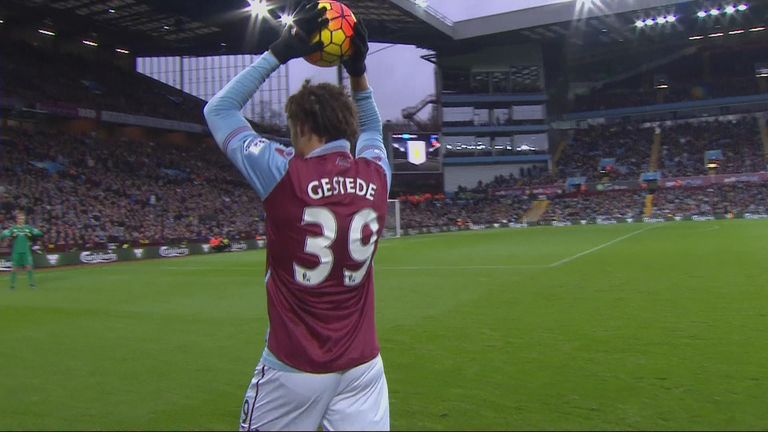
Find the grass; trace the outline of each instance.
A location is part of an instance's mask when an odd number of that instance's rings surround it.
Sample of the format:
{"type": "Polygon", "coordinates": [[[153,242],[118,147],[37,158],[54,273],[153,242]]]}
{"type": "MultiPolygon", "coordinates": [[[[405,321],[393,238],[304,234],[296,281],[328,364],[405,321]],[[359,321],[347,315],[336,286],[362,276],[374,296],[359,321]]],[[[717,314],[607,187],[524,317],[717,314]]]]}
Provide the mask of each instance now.
{"type": "MultiPolygon", "coordinates": [[[[765,399],[768,389],[766,330],[768,326],[768,223],[757,221],[718,221],[643,225],[586,226],[441,234],[383,241],[377,259],[377,311],[380,340],[389,384],[393,429],[417,430],[496,429],[768,429],[765,399]],[[592,252],[564,260],[605,244],[592,252]]],[[[263,283],[264,252],[243,253],[61,270],[38,274],[39,290],[29,291],[21,274],[16,292],[9,292],[7,275],[0,280],[0,429],[195,429],[233,430],[237,427],[242,398],[263,348],[267,321],[263,283]]]]}

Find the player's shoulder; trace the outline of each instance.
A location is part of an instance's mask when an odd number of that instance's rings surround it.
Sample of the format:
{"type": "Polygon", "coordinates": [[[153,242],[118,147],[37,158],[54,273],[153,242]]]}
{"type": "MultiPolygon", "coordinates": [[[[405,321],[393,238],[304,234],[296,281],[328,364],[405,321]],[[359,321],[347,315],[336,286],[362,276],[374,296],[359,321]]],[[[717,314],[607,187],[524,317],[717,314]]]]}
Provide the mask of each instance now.
{"type": "Polygon", "coordinates": [[[357,157],[355,161],[360,169],[378,174],[386,175],[389,169],[389,163],[386,156],[378,155],[375,154],[373,155],[370,154],[363,157],[357,157]]]}

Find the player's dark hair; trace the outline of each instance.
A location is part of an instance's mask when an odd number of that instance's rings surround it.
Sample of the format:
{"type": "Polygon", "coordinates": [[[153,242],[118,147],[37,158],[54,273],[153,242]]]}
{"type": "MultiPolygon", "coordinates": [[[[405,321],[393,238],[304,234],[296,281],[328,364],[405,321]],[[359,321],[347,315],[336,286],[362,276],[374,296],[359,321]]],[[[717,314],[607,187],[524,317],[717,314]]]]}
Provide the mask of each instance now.
{"type": "Polygon", "coordinates": [[[289,98],[286,105],[286,111],[289,121],[293,121],[297,128],[304,128],[328,142],[340,139],[346,139],[354,147],[359,134],[357,109],[351,98],[342,87],[326,83],[312,84],[307,79],[300,90],[289,98]]]}

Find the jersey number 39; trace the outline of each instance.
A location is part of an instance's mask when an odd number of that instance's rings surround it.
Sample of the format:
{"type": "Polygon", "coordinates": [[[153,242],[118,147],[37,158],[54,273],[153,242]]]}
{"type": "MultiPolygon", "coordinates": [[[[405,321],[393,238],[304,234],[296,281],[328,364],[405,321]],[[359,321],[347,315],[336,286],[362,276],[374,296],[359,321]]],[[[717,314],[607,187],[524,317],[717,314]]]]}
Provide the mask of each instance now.
{"type": "MultiPolygon", "coordinates": [[[[311,269],[303,267],[296,263],[293,264],[295,280],[306,286],[316,286],[324,282],[328,277],[333,267],[334,261],[333,251],[330,249],[336,239],[338,226],[334,213],[327,208],[323,207],[308,207],[304,209],[302,225],[315,224],[320,226],[322,230],[322,236],[308,236],[305,245],[305,252],[318,257],[320,264],[316,267],[311,269]]],[[[351,221],[349,229],[349,256],[355,261],[363,265],[357,270],[343,269],[345,286],[356,286],[361,282],[368,271],[378,237],[377,232],[379,227],[377,214],[373,209],[367,208],[356,213],[351,221]],[[363,231],[365,226],[369,227],[373,233],[368,244],[363,244],[363,231]]]]}

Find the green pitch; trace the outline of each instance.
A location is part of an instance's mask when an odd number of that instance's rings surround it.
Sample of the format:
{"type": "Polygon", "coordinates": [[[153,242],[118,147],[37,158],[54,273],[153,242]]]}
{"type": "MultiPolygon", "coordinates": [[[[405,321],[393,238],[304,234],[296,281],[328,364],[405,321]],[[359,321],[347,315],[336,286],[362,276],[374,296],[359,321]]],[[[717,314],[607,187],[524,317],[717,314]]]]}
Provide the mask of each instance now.
{"type": "MultiPolygon", "coordinates": [[[[645,225],[587,226],[475,232],[427,236],[383,241],[376,262],[379,330],[390,390],[393,429],[768,429],[768,342],[768,222],[721,221],[645,225]]],[[[236,429],[243,395],[261,353],[267,323],[263,282],[264,252],[243,253],[63,270],[39,274],[39,290],[28,290],[22,277],[15,293],[7,290],[8,276],[0,279],[0,429],[236,429]]]]}

